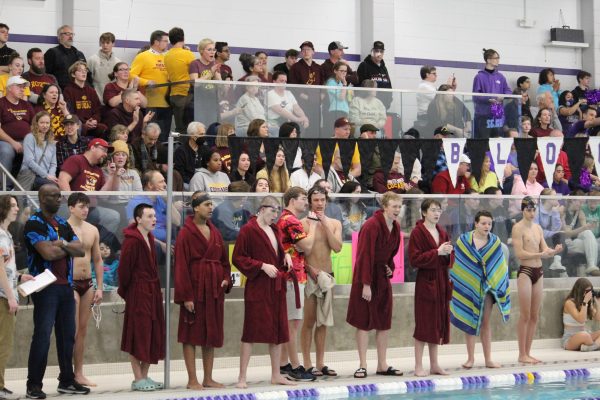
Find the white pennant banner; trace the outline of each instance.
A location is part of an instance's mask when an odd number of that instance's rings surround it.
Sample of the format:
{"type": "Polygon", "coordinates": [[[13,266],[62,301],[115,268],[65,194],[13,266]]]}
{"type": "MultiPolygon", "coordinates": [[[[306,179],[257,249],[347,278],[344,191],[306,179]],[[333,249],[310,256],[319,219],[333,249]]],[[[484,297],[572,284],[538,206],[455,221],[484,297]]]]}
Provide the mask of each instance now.
{"type": "Polygon", "coordinates": [[[504,178],[504,170],[508,162],[508,158],[513,144],[513,138],[489,138],[489,147],[496,175],[500,186],[502,187],[502,183],[504,178]]]}
{"type": "Polygon", "coordinates": [[[598,136],[590,136],[588,139],[588,146],[590,147],[591,153],[594,159],[595,163],[596,171],[600,171],[600,137],[598,136]]]}
{"type": "Polygon", "coordinates": [[[537,139],[537,145],[544,170],[548,186],[552,188],[553,176],[554,172],[563,143],[563,137],[542,137],[537,139]]]}
{"type": "Polygon", "coordinates": [[[449,174],[453,185],[456,189],[457,181],[457,171],[460,161],[460,157],[463,153],[464,147],[466,143],[466,138],[443,138],[443,147],[446,158],[447,165],[449,174]]]}

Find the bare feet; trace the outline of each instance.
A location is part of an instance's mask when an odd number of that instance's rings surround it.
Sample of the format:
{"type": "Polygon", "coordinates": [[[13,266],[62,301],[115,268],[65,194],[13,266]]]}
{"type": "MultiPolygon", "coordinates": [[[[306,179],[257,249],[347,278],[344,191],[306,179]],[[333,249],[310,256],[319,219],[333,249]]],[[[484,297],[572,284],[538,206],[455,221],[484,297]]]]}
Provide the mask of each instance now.
{"type": "Polygon", "coordinates": [[[470,369],[472,368],[474,364],[474,360],[467,360],[466,362],[462,364],[462,367],[466,369],[470,369]]]}
{"type": "Polygon", "coordinates": [[[212,379],[206,379],[206,377],[203,381],[202,385],[205,387],[214,388],[223,388],[226,386],[221,383],[215,381],[211,378],[212,379]]]}
{"type": "Polygon", "coordinates": [[[237,388],[243,389],[247,389],[248,387],[248,385],[245,379],[240,379],[236,385],[234,386],[237,388]]]}
{"type": "Polygon", "coordinates": [[[518,362],[526,364],[535,364],[539,362],[539,360],[537,360],[529,356],[521,356],[518,358],[518,362]]]}
{"type": "Polygon", "coordinates": [[[202,390],[204,389],[203,385],[196,381],[197,382],[188,382],[186,388],[190,390],[202,390]]]}
{"type": "Polygon", "coordinates": [[[438,366],[439,367],[431,368],[430,370],[430,374],[439,375],[449,375],[449,373],[440,367],[438,366]]]}
{"type": "Polygon", "coordinates": [[[530,355],[528,356],[532,359],[533,359],[535,364],[540,363],[541,363],[541,360],[538,359],[530,355]]]}
{"type": "Polygon", "coordinates": [[[414,375],[418,377],[424,377],[428,376],[428,374],[424,369],[420,368],[416,369],[415,370],[414,375]]]}
{"type": "Polygon", "coordinates": [[[75,381],[81,385],[89,387],[95,387],[98,386],[94,383],[88,380],[85,376],[81,375],[77,375],[76,377],[75,375],[75,381]]]}
{"type": "Polygon", "coordinates": [[[501,364],[496,363],[492,361],[490,361],[485,363],[486,368],[501,368],[501,364]]]}
{"type": "Polygon", "coordinates": [[[271,384],[280,385],[285,385],[296,386],[296,384],[288,380],[282,376],[281,375],[277,377],[272,377],[271,382],[271,384]]]}

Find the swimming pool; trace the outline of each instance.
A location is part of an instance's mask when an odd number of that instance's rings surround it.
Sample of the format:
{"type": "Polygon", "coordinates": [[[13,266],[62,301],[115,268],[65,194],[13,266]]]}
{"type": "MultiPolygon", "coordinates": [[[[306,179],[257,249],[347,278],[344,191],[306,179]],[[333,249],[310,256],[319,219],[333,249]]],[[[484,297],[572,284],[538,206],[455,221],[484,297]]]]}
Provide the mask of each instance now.
{"type": "Polygon", "coordinates": [[[528,372],[482,376],[448,377],[421,380],[395,381],[371,384],[358,384],[343,386],[333,386],[314,388],[297,388],[288,390],[195,397],[173,398],[168,400],[309,400],[340,399],[365,400],[456,399],[460,400],[491,399],[505,400],[522,399],[564,400],[571,399],[589,399],[600,400],[600,367],[550,371],[528,372]]]}

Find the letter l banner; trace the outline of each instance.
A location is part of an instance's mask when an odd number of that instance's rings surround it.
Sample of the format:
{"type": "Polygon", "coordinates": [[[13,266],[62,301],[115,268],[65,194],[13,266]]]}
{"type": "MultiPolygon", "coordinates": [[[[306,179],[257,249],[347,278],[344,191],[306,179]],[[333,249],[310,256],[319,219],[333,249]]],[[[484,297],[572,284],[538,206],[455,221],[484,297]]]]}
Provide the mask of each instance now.
{"type": "Polygon", "coordinates": [[[495,173],[497,177],[499,184],[502,188],[502,184],[504,177],[504,170],[508,162],[508,157],[510,153],[513,142],[513,138],[489,138],[489,148],[491,155],[493,164],[495,169],[495,173]]]}
{"type": "Polygon", "coordinates": [[[466,143],[466,138],[443,138],[443,147],[446,158],[447,165],[449,174],[451,178],[453,186],[456,188],[457,182],[457,171],[459,164],[460,157],[463,153],[464,147],[466,143]]]}
{"type": "Polygon", "coordinates": [[[563,143],[563,137],[543,137],[541,138],[537,138],[537,144],[540,156],[546,177],[546,182],[550,188],[552,185],[554,172],[563,143]]]}

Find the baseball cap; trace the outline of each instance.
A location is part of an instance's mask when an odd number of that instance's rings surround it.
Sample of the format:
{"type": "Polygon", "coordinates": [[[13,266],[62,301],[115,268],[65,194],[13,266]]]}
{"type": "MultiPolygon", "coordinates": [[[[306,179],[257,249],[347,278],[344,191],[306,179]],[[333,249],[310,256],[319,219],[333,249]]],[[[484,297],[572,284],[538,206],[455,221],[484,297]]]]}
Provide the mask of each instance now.
{"type": "Polygon", "coordinates": [[[439,134],[445,136],[452,135],[454,134],[447,129],[448,128],[442,127],[440,126],[434,130],[434,136],[439,134]]]}
{"type": "Polygon", "coordinates": [[[63,120],[63,124],[71,123],[76,124],[80,124],[80,121],[77,115],[73,114],[72,114],[65,116],[63,120]]]}
{"type": "Polygon", "coordinates": [[[381,50],[385,51],[384,44],[382,41],[375,41],[373,44],[373,50],[381,50]]]}
{"type": "Polygon", "coordinates": [[[99,138],[95,138],[90,141],[88,145],[88,149],[90,149],[95,146],[100,146],[104,147],[109,151],[107,152],[112,153],[114,150],[113,146],[111,146],[103,139],[99,138]]]}
{"type": "Polygon", "coordinates": [[[527,196],[523,198],[521,202],[521,211],[525,210],[527,208],[536,208],[536,204],[532,198],[533,197],[527,196]]]}
{"type": "Polygon", "coordinates": [[[328,46],[328,51],[330,51],[338,49],[348,49],[348,47],[343,45],[340,41],[332,41],[328,46]]]}
{"type": "Polygon", "coordinates": [[[303,47],[309,47],[314,50],[314,46],[312,42],[310,41],[304,41],[300,46],[301,51],[303,47]]]}
{"type": "Polygon", "coordinates": [[[336,128],[344,127],[345,126],[350,125],[350,124],[349,120],[345,117],[340,117],[342,118],[339,118],[335,121],[334,126],[336,128]]]}
{"type": "Polygon", "coordinates": [[[360,132],[362,133],[367,131],[371,131],[376,132],[380,130],[373,125],[371,124],[365,124],[360,127],[360,132]]]}
{"type": "Polygon", "coordinates": [[[9,87],[13,85],[23,85],[29,86],[30,84],[31,83],[20,76],[13,76],[9,78],[7,82],[6,87],[9,87]]]}
{"type": "Polygon", "coordinates": [[[465,154],[461,154],[460,158],[459,159],[459,163],[464,163],[471,164],[471,161],[469,157],[465,154]]]}

